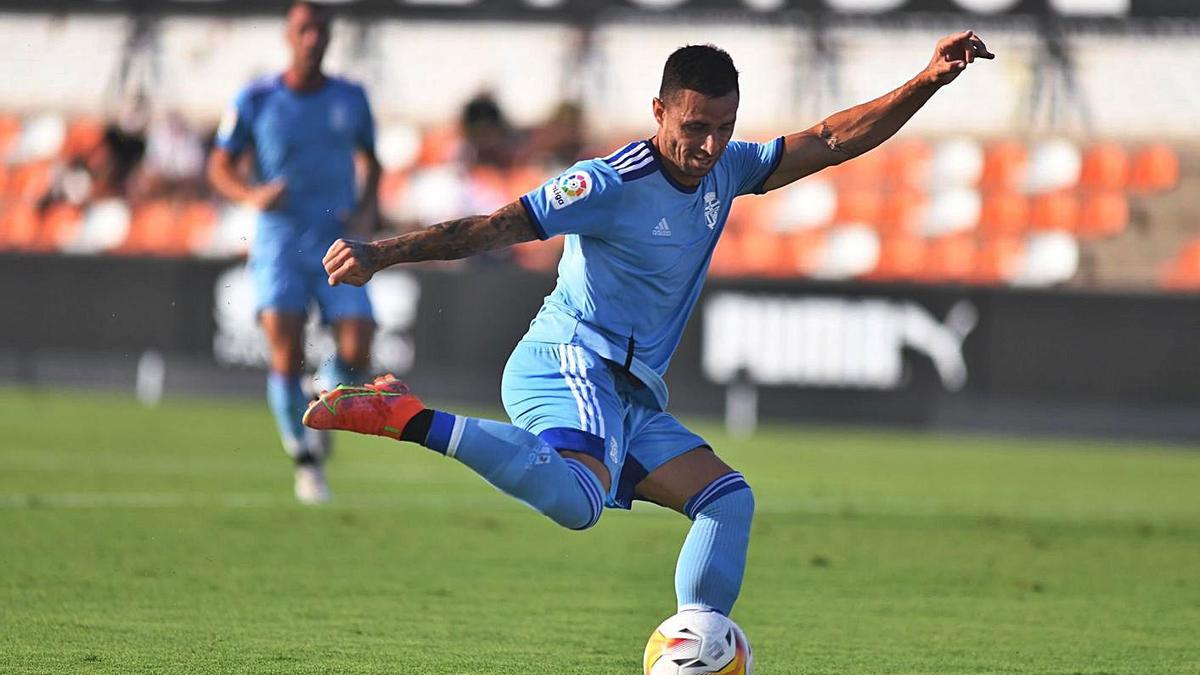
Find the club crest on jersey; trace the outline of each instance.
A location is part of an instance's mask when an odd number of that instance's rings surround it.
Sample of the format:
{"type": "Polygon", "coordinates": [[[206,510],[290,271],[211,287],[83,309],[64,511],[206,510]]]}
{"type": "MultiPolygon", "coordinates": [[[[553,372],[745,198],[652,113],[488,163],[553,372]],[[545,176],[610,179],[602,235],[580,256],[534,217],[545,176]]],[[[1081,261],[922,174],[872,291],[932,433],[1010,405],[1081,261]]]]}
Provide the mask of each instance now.
{"type": "Polygon", "coordinates": [[[717,223],[721,206],[716,192],[711,191],[704,194],[704,213],[707,226],[710,230],[715,228],[717,223]]]}
{"type": "Polygon", "coordinates": [[[546,196],[554,209],[560,209],[587,196],[590,192],[593,182],[592,178],[587,172],[577,171],[569,174],[565,174],[545,188],[546,196]]]}

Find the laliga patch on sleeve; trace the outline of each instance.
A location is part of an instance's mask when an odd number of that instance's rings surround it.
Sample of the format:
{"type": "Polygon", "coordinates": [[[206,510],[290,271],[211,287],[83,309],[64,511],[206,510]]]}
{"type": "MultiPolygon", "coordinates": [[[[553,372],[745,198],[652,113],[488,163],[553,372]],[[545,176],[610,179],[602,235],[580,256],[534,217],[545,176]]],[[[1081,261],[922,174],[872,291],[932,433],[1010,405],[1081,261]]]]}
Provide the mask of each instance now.
{"type": "Polygon", "coordinates": [[[560,209],[587,196],[591,190],[593,182],[592,176],[584,171],[577,171],[560,176],[555,182],[546,185],[545,192],[548,200],[554,209],[560,209]]]}

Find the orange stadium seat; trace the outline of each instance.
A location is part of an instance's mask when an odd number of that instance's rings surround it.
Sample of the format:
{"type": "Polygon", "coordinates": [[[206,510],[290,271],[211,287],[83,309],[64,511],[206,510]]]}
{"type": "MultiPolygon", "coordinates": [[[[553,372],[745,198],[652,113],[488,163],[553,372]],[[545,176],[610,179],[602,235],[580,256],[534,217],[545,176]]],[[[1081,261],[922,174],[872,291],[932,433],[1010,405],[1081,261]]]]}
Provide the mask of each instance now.
{"type": "Polygon", "coordinates": [[[1003,237],[1022,234],[1028,227],[1030,216],[1029,198],[1015,191],[1005,190],[985,194],[980,216],[979,229],[983,235],[1003,237]]]}
{"type": "Polygon", "coordinates": [[[129,223],[128,233],[123,242],[110,252],[123,255],[172,255],[184,253],[186,239],[178,234],[179,229],[174,204],[165,200],[153,200],[140,205],[133,209],[129,223]]]}
{"type": "Polygon", "coordinates": [[[417,157],[416,166],[440,166],[457,159],[461,142],[461,136],[455,127],[439,127],[425,130],[421,138],[421,145],[417,157]]]}
{"type": "Polygon", "coordinates": [[[1080,179],[1080,187],[1089,190],[1120,190],[1125,188],[1128,174],[1128,156],[1121,146],[1113,142],[1103,142],[1088,148],[1083,155],[1080,179]]]}
{"type": "Polygon", "coordinates": [[[1200,290],[1200,237],[1187,243],[1172,260],[1168,263],[1160,277],[1160,286],[1168,290],[1179,291],[1193,291],[1200,290]]]}
{"type": "Polygon", "coordinates": [[[965,280],[969,283],[983,285],[1001,285],[1009,282],[1017,275],[1024,251],[1024,243],[1021,238],[1012,236],[986,238],[979,246],[974,259],[974,266],[965,280]]]}
{"type": "Polygon", "coordinates": [[[180,208],[178,217],[179,221],[177,231],[184,237],[180,253],[194,254],[207,248],[212,239],[217,222],[217,213],[215,208],[210,202],[202,200],[187,202],[180,208]]]}
{"type": "Polygon", "coordinates": [[[844,187],[871,188],[877,189],[886,182],[888,166],[886,151],[877,150],[859,156],[836,166],[831,169],[832,177],[837,184],[844,187]]]}
{"type": "Polygon", "coordinates": [[[925,189],[928,184],[932,167],[933,151],[929,143],[922,139],[912,138],[895,139],[886,145],[885,163],[887,178],[894,187],[919,190],[925,189]]]}
{"type": "Polygon", "coordinates": [[[531,165],[521,165],[513,168],[506,174],[507,192],[513,200],[537,188],[550,177],[542,167],[531,165]]]}
{"type": "Polygon", "coordinates": [[[785,235],[781,275],[785,274],[789,276],[805,276],[811,274],[819,265],[825,239],[825,232],[818,230],[802,230],[785,235]]]}
{"type": "Polygon", "coordinates": [[[0,249],[7,250],[30,250],[34,248],[38,238],[41,225],[39,214],[32,205],[23,203],[10,203],[0,216],[0,249]]]}
{"type": "Polygon", "coordinates": [[[1077,228],[1080,212],[1079,197],[1071,190],[1059,190],[1034,196],[1031,203],[1030,228],[1037,231],[1047,231],[1054,230],[1059,231],[1074,232],[1077,228]]]}
{"type": "Polygon", "coordinates": [[[1028,152],[1024,144],[1011,140],[998,140],[985,147],[983,170],[979,185],[985,189],[1011,191],[1020,189],[1023,184],[1028,161],[1028,152]]]}
{"type": "Polygon", "coordinates": [[[967,234],[953,234],[929,240],[924,263],[914,276],[917,280],[930,283],[963,282],[968,279],[975,267],[977,252],[977,246],[974,236],[967,234]]]}
{"type": "Polygon", "coordinates": [[[71,240],[78,235],[82,220],[82,209],[75,205],[60,203],[49,207],[42,215],[42,223],[37,239],[32,246],[36,249],[45,251],[58,250],[66,242],[71,240]]]}
{"type": "Polygon", "coordinates": [[[721,238],[715,249],[709,267],[709,274],[714,277],[735,277],[741,274],[739,253],[741,236],[738,232],[732,231],[728,228],[722,233],[721,238]]]}
{"type": "Polygon", "coordinates": [[[50,189],[53,178],[53,170],[52,163],[48,161],[37,161],[13,167],[6,185],[5,197],[9,200],[32,204],[45,195],[50,189]]]}
{"type": "Polygon", "coordinates": [[[73,121],[68,125],[61,153],[67,158],[79,158],[84,157],[101,145],[104,139],[104,125],[102,121],[94,118],[80,118],[73,121]]]}
{"type": "Polygon", "coordinates": [[[882,238],[879,258],[873,271],[866,275],[866,279],[881,281],[897,281],[910,280],[916,277],[924,264],[927,245],[925,238],[910,234],[898,234],[882,238]]]}
{"type": "Polygon", "coordinates": [[[742,234],[737,240],[740,245],[738,249],[739,265],[746,275],[761,277],[782,277],[795,276],[796,272],[792,267],[792,255],[787,245],[787,236],[776,232],[752,230],[742,234]]]}
{"type": "Polygon", "coordinates": [[[1180,167],[1179,158],[1174,149],[1164,143],[1155,143],[1143,147],[1133,154],[1129,175],[1129,186],[1132,191],[1139,194],[1147,194],[1166,191],[1174,188],[1178,183],[1180,175],[1180,167]]]}
{"type": "Polygon", "coordinates": [[[21,121],[19,117],[12,115],[0,115],[0,160],[5,159],[14,148],[21,133],[21,121]]]}
{"type": "Polygon", "coordinates": [[[883,194],[879,189],[863,188],[845,188],[838,193],[834,222],[843,223],[863,223],[877,227],[882,223],[885,199],[883,194]]]}
{"type": "Polygon", "coordinates": [[[532,241],[513,246],[512,251],[517,264],[526,269],[539,272],[550,272],[555,270],[561,257],[563,245],[563,238],[557,237],[544,241],[532,241]]]}
{"type": "Polygon", "coordinates": [[[1124,231],[1129,222],[1130,212],[1126,194],[1118,190],[1108,190],[1090,194],[1085,197],[1078,223],[1077,234],[1081,239],[1094,240],[1117,235],[1124,231]]]}
{"type": "Polygon", "coordinates": [[[885,200],[878,224],[879,231],[885,236],[902,235],[914,235],[919,233],[926,216],[929,200],[927,194],[914,190],[901,190],[891,193],[885,200]]]}

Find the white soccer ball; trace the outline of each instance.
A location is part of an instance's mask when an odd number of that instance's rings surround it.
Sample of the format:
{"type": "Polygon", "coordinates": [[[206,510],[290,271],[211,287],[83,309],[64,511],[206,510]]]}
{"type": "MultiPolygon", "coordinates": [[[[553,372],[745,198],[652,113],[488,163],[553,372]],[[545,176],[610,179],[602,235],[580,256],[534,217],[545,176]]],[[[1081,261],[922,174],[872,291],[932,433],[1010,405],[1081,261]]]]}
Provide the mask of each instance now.
{"type": "Polygon", "coordinates": [[[686,610],[666,619],[651,635],[644,654],[644,675],[751,675],[753,662],[752,650],[744,633],[732,620],[716,611],[686,610]]]}

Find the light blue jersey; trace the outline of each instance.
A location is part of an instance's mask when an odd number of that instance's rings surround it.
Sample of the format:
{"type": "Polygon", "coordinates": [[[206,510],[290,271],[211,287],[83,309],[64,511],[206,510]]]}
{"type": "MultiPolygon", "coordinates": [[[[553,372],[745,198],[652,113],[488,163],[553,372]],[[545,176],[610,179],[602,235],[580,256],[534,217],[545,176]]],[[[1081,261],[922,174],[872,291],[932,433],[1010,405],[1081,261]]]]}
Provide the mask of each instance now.
{"type": "Polygon", "coordinates": [[[233,156],[252,148],[258,180],[266,183],[280,178],[286,182],[286,191],[278,208],[260,213],[249,263],[255,280],[257,308],[303,314],[315,298],[326,323],[356,317],[370,318],[372,311],[364,289],[352,287],[328,287],[321,259],[332,242],[345,234],[345,221],[356,205],[355,155],[359,150],[374,153],[374,125],[365,92],[359,85],[331,76],[319,90],[297,93],[284,84],[281,74],[257,80],[241,91],[223,118],[215,144],[233,156]]]}
{"type": "Polygon", "coordinates": [[[650,389],[660,409],[666,410],[668,393],[663,377],[700,293],[711,257],[728,216],[732,200],[737,196],[762,192],[765,180],[773,173],[782,156],[783,138],[765,144],[731,141],[711,172],[694,189],[681,186],[668,176],[652,143],[637,141],[604,158],[581,161],[561,175],[521,198],[542,238],[567,234],[555,290],[545,301],[524,339],[533,342],[582,345],[601,357],[626,368],[650,389]]]}

